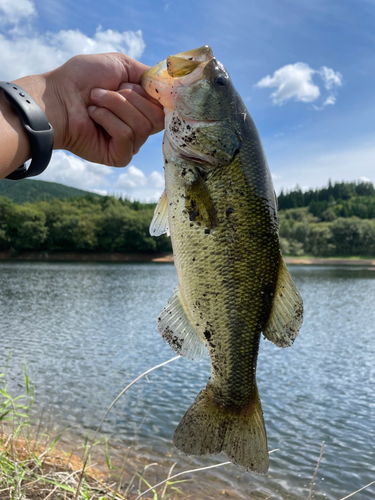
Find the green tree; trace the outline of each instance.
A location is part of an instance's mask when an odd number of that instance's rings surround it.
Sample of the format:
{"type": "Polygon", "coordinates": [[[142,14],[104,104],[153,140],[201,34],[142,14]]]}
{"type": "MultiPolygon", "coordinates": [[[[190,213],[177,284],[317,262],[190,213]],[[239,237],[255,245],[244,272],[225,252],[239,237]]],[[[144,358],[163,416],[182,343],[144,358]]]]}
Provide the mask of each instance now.
{"type": "Polygon", "coordinates": [[[22,205],[15,205],[13,215],[8,221],[7,228],[7,236],[9,239],[11,247],[18,251],[25,249],[28,250],[39,250],[42,246],[47,237],[48,231],[46,224],[46,217],[44,212],[39,210],[34,204],[26,203],[22,205]]]}
{"type": "Polygon", "coordinates": [[[0,249],[5,250],[9,248],[10,244],[10,240],[8,226],[9,221],[14,218],[15,209],[15,205],[6,197],[0,196],[0,249]]]}
{"type": "Polygon", "coordinates": [[[327,256],[334,255],[336,248],[333,241],[331,229],[332,224],[328,223],[315,223],[310,225],[310,230],[306,244],[306,252],[314,256],[327,256]]]}

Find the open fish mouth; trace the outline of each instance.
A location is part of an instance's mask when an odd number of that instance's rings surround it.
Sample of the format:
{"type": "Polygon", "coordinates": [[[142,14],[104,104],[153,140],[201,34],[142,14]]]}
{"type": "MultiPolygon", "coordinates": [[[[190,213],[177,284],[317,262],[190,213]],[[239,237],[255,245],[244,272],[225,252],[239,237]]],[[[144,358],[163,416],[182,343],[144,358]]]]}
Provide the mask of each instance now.
{"type": "Polygon", "coordinates": [[[205,66],[214,58],[212,50],[207,44],[199,48],[173,55],[146,71],[142,77],[141,84],[150,95],[156,99],[165,107],[171,109],[173,97],[176,95],[176,88],[190,85],[201,78],[205,66]]]}

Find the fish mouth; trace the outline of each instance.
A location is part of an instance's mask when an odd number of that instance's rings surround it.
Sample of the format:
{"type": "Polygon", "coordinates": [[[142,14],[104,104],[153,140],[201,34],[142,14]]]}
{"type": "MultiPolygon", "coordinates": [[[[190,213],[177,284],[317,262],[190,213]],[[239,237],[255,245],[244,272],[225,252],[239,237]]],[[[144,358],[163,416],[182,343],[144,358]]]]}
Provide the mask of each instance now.
{"type": "Polygon", "coordinates": [[[200,79],[205,67],[214,57],[212,49],[207,45],[171,56],[148,70],[142,75],[141,84],[146,91],[166,108],[172,109],[172,104],[173,98],[176,94],[176,88],[190,85],[200,79]]]}

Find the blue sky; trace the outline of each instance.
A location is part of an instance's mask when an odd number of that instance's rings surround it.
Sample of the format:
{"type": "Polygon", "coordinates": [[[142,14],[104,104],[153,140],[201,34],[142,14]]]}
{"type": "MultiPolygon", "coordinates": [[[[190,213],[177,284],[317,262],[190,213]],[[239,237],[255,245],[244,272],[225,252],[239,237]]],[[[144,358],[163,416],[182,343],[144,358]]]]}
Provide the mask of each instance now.
{"type": "MultiPolygon", "coordinates": [[[[7,79],[51,69],[76,53],[121,50],[152,66],[169,55],[206,44],[211,46],[216,57],[224,64],[256,123],[262,139],[277,192],[300,185],[304,189],[326,185],[330,177],[334,181],[367,179],[375,182],[375,106],[374,91],[375,69],[375,0],[197,0],[183,1],[135,0],[33,0],[0,0],[0,79],[7,79]]],[[[163,188],[162,171],[161,134],[150,138],[139,154],[134,157],[130,167],[120,170],[87,163],[63,152],[56,152],[49,168],[40,178],[60,182],[85,189],[121,194],[140,199],[157,199],[163,188]]]]}

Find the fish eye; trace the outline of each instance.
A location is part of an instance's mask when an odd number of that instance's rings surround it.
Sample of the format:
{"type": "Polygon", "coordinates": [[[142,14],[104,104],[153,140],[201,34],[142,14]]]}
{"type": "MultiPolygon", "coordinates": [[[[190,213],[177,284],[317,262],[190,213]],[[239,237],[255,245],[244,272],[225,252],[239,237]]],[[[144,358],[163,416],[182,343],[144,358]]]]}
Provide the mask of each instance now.
{"type": "Polygon", "coordinates": [[[225,86],[227,83],[227,79],[225,75],[223,74],[219,74],[221,75],[216,76],[214,80],[214,84],[218,85],[219,86],[225,86]]]}

